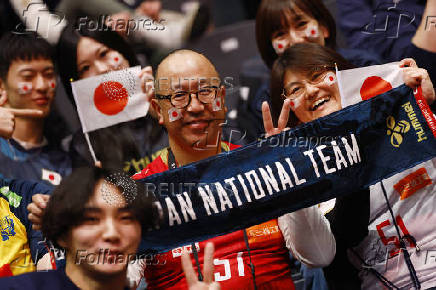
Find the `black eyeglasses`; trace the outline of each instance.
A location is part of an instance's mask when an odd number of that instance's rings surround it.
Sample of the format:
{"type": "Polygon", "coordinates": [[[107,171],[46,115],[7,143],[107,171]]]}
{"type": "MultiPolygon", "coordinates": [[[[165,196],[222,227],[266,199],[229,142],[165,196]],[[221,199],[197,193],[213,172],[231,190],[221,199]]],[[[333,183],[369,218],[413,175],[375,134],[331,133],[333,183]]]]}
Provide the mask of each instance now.
{"type": "Polygon", "coordinates": [[[169,100],[173,107],[180,109],[184,109],[190,104],[191,100],[191,94],[195,94],[197,98],[201,103],[206,104],[211,104],[215,100],[219,87],[213,86],[210,86],[199,89],[197,92],[180,91],[172,94],[166,95],[155,94],[155,97],[160,100],[165,99],[169,100]]]}

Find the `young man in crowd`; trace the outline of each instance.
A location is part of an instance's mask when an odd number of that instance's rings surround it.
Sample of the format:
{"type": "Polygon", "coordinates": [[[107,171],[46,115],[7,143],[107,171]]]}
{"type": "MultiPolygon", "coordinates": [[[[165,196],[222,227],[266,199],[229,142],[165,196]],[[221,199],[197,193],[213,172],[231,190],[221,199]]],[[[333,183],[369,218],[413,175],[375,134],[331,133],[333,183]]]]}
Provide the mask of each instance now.
{"type": "Polygon", "coordinates": [[[42,180],[49,185],[57,185],[63,177],[71,172],[71,162],[67,153],[57,148],[56,144],[49,144],[44,133],[46,126],[54,126],[58,124],[44,124],[50,112],[55,95],[56,83],[56,77],[51,46],[43,39],[38,37],[36,33],[16,34],[10,32],[4,35],[0,40],[0,116],[2,128],[0,143],[0,176],[7,178],[24,179],[38,181],[42,180]]]}

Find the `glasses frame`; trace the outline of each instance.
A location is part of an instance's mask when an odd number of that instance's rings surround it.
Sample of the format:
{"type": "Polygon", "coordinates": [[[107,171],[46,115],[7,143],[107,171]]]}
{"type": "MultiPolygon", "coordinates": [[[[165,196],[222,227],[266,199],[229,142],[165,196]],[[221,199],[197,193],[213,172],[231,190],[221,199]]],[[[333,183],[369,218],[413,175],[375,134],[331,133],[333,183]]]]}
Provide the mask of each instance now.
{"type": "Polygon", "coordinates": [[[155,95],[156,99],[163,100],[169,100],[171,105],[176,108],[179,109],[183,109],[187,108],[190,104],[192,100],[192,94],[195,94],[198,101],[205,105],[210,104],[212,104],[215,99],[216,99],[218,92],[220,88],[219,86],[207,86],[202,88],[201,88],[195,92],[192,92],[182,91],[166,95],[156,94],[155,95]],[[174,105],[172,101],[172,97],[176,94],[180,94],[178,93],[187,93],[189,97],[187,104],[184,106],[179,107],[174,105]],[[206,88],[210,88],[214,89],[214,97],[213,97],[211,102],[206,102],[202,101],[199,97],[199,91],[206,88]]]}
{"type": "Polygon", "coordinates": [[[302,82],[304,85],[304,91],[300,96],[294,97],[293,97],[286,95],[285,88],[282,89],[282,94],[281,94],[283,98],[293,100],[293,101],[299,98],[300,98],[306,94],[307,94],[307,89],[306,91],[307,85],[308,83],[314,86],[318,86],[320,84],[324,82],[324,79],[326,75],[330,72],[334,72],[336,71],[327,68],[327,66],[325,66],[325,71],[320,74],[325,76],[319,81],[317,82],[312,81],[304,80],[302,82]]]}

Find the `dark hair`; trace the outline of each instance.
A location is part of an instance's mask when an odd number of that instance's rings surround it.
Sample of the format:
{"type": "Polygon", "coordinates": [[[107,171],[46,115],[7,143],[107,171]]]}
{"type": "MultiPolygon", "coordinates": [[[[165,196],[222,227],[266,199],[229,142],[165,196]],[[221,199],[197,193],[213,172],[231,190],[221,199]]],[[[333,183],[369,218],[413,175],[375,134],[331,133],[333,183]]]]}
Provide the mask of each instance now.
{"type": "Polygon", "coordinates": [[[18,60],[29,61],[37,59],[44,59],[51,60],[54,64],[53,57],[53,48],[47,41],[34,32],[26,32],[21,34],[10,32],[4,34],[0,40],[0,79],[6,80],[9,69],[12,62],[18,60]]]}
{"type": "Polygon", "coordinates": [[[287,19],[286,14],[288,13],[295,14],[295,7],[299,8],[302,11],[309,16],[315,19],[329,31],[329,36],[326,40],[326,46],[335,49],[336,45],[336,27],[334,19],[327,8],[324,5],[321,0],[263,0],[259,7],[256,18],[256,37],[257,45],[263,60],[270,69],[278,56],[272,46],[271,39],[274,32],[279,30],[286,26],[287,19]]]}
{"type": "Polygon", "coordinates": [[[56,51],[60,77],[68,95],[73,105],[75,104],[72,92],[70,81],[71,79],[75,81],[79,79],[77,64],[77,47],[81,37],[89,37],[122,54],[125,59],[129,62],[129,66],[135,66],[139,64],[134,52],[129,44],[125,40],[125,39],[116,32],[106,26],[98,27],[100,29],[90,30],[88,25],[77,25],[67,25],[64,29],[59,40],[56,51]]]}
{"type": "Polygon", "coordinates": [[[151,197],[145,191],[143,184],[137,182],[130,178],[124,172],[94,167],[88,168],[79,168],[73,171],[72,174],[62,180],[60,184],[55,188],[42,218],[42,231],[45,237],[59,247],[58,240],[62,238],[75,226],[81,223],[86,203],[90,200],[94,193],[97,183],[101,180],[105,180],[118,187],[128,206],[134,213],[141,225],[143,233],[152,226],[152,212],[151,197]]]}
{"type": "MultiPolygon", "coordinates": [[[[279,116],[285,99],[282,95],[284,78],[286,71],[291,70],[310,75],[322,68],[323,71],[328,70],[335,70],[335,62],[338,67],[341,70],[354,68],[354,65],[350,63],[334,50],[314,43],[300,43],[292,46],[285,50],[283,54],[274,62],[271,73],[271,81],[270,85],[271,97],[271,108],[273,120],[277,122],[279,116]]],[[[295,127],[299,121],[291,110],[288,125],[290,127],[295,127]]]]}

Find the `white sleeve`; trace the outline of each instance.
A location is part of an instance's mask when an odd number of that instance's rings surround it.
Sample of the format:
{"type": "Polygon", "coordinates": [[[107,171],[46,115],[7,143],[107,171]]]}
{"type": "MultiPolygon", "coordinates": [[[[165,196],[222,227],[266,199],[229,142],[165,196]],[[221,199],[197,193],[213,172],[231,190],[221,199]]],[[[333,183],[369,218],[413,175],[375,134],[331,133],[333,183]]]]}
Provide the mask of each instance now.
{"type": "Polygon", "coordinates": [[[331,231],[329,223],[316,205],[311,207],[302,209],[292,213],[286,214],[278,218],[279,227],[284,237],[287,247],[298,260],[310,267],[325,267],[331,263],[336,253],[336,244],[335,239],[331,231]]]}
{"type": "Polygon", "coordinates": [[[141,280],[144,275],[144,273],[146,266],[146,259],[138,259],[128,264],[127,273],[127,282],[129,286],[130,289],[135,289],[138,287],[141,280]]]}

